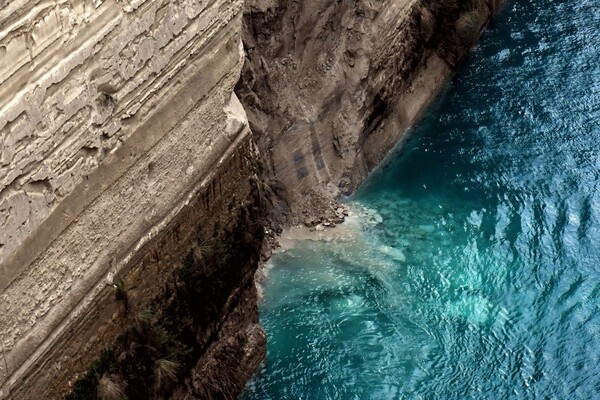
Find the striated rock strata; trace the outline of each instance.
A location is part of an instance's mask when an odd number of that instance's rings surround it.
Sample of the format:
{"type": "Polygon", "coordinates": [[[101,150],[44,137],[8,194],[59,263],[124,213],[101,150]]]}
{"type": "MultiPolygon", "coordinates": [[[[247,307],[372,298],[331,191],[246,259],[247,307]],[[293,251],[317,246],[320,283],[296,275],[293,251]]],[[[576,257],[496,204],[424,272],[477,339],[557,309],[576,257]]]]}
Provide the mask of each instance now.
{"type": "Polygon", "coordinates": [[[0,399],[63,398],[78,399],[107,398],[234,398],[264,357],[266,340],[258,321],[254,277],[263,240],[265,212],[274,191],[279,202],[275,215],[279,222],[315,224],[339,195],[350,194],[412,124],[477,38],[486,21],[497,7],[496,0],[443,1],[439,0],[355,0],[302,2],[287,0],[207,0],[0,0],[0,399]]]}
{"type": "MultiPolygon", "coordinates": [[[[193,282],[198,292],[219,294],[189,310],[195,335],[180,340],[182,356],[154,372],[154,363],[144,370],[154,381],[163,378],[152,390],[165,391],[199,360],[226,352],[236,344],[244,348],[250,372],[264,353],[264,335],[259,327],[252,279],[262,231],[251,226],[261,223],[260,203],[256,203],[256,159],[243,108],[232,93],[244,60],[240,41],[242,0],[126,0],[15,0],[0,3],[0,345],[0,399],[60,398],[102,353],[126,339],[143,311],[152,310],[152,326],[164,329],[174,321],[164,319],[161,312],[176,300],[188,300],[171,286],[181,280],[181,272],[206,262],[187,260],[195,245],[211,240],[241,249],[224,263],[209,262],[193,282]],[[253,233],[253,239],[237,235],[232,242],[224,239],[231,226],[253,233]]],[[[130,399],[137,398],[135,385],[122,382],[130,399]]],[[[115,375],[120,367],[115,362],[98,379],[115,375]]],[[[201,377],[188,384],[197,391],[204,389],[201,377]]],[[[121,363],[132,356],[124,345],[121,363]]],[[[231,382],[231,386],[240,390],[240,382],[231,382]]]]}

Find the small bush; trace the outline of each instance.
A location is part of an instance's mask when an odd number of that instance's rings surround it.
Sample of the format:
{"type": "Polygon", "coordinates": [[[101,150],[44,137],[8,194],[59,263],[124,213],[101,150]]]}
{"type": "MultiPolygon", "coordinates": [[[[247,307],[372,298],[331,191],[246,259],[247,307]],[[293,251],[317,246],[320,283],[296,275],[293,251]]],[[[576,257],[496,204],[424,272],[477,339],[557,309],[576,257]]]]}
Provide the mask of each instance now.
{"type": "Polygon", "coordinates": [[[115,352],[113,348],[109,348],[102,351],[100,355],[92,364],[85,376],[78,380],[75,384],[72,392],[65,398],[68,400],[77,400],[94,399],[97,393],[97,389],[99,382],[99,377],[106,373],[110,369],[117,365],[115,352]]]}
{"type": "Polygon", "coordinates": [[[213,256],[215,249],[214,243],[210,240],[201,240],[193,244],[192,249],[194,260],[199,264],[205,264],[213,256]]]}
{"type": "Polygon", "coordinates": [[[471,43],[476,41],[479,35],[479,32],[483,23],[483,19],[486,17],[486,12],[479,9],[473,9],[473,10],[462,13],[459,18],[456,24],[456,29],[458,34],[461,39],[467,42],[471,43]]]}
{"type": "Polygon", "coordinates": [[[129,288],[126,281],[121,277],[114,280],[112,285],[115,291],[115,299],[121,303],[124,311],[126,314],[129,310],[129,299],[128,292],[129,288]]]}
{"type": "Polygon", "coordinates": [[[134,328],[137,333],[143,336],[147,330],[151,327],[155,318],[155,314],[149,309],[144,309],[136,315],[135,319],[134,328]]]}
{"type": "Polygon", "coordinates": [[[178,374],[181,366],[178,362],[172,361],[168,359],[161,359],[156,361],[155,366],[155,386],[157,390],[164,388],[167,385],[178,381],[178,374]]]}
{"type": "Polygon", "coordinates": [[[435,18],[432,12],[428,7],[423,4],[419,5],[420,25],[421,33],[425,40],[429,40],[432,36],[434,32],[435,18]]]}
{"type": "Polygon", "coordinates": [[[125,385],[121,379],[118,376],[110,374],[104,374],[99,381],[97,391],[98,398],[101,400],[122,400],[126,398],[125,393],[125,385]]]}

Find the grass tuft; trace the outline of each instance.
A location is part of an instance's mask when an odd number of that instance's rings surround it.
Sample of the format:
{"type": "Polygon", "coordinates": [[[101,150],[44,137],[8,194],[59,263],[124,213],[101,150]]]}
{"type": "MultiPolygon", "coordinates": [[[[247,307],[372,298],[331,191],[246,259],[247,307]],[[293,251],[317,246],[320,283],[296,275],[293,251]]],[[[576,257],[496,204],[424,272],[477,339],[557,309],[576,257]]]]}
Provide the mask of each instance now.
{"type": "Polygon", "coordinates": [[[425,5],[421,3],[418,9],[420,17],[420,25],[421,33],[425,39],[425,40],[429,40],[432,36],[434,32],[435,18],[431,10],[425,5]]]}
{"type": "Polygon", "coordinates": [[[99,400],[122,400],[126,398],[125,393],[125,385],[121,379],[118,376],[110,374],[104,374],[101,378],[98,383],[97,393],[99,400]]]}
{"type": "Polygon", "coordinates": [[[155,367],[154,371],[155,377],[155,388],[158,390],[165,387],[167,385],[176,382],[178,379],[178,374],[181,367],[180,363],[166,359],[160,359],[155,362],[155,367]]]}
{"type": "Polygon", "coordinates": [[[456,23],[456,29],[458,34],[461,39],[469,43],[472,43],[476,41],[479,35],[480,30],[486,16],[487,11],[479,8],[475,8],[473,9],[462,13],[456,23]]]}

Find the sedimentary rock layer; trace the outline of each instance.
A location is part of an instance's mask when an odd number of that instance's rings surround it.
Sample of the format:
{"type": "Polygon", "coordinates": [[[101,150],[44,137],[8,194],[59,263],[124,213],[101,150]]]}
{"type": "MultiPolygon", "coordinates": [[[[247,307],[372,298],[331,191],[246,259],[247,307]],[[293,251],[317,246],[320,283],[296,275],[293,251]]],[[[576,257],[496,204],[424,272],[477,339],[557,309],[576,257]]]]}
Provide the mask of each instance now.
{"type": "MultiPolygon", "coordinates": [[[[137,1],[129,3],[110,1],[14,1],[4,6],[0,12],[0,70],[0,128],[2,144],[0,155],[0,208],[5,217],[0,222],[0,262],[8,257],[50,214],[82,182],[136,131],[169,95],[178,91],[192,68],[191,64],[200,60],[201,53],[208,50],[207,44],[228,29],[237,36],[236,24],[228,24],[240,11],[241,1],[137,1]]],[[[151,147],[157,138],[145,136],[146,146],[127,156],[128,165],[143,151],[151,147]]],[[[239,57],[235,44],[230,44],[230,52],[239,57]]],[[[209,75],[217,72],[203,71],[209,75]]]]}
{"type": "MultiPolygon", "coordinates": [[[[240,40],[242,1],[238,0],[193,1],[185,0],[144,1],[88,0],[18,0],[0,3],[0,330],[2,349],[0,365],[0,397],[23,398],[42,395],[56,377],[71,378],[70,339],[80,343],[103,324],[91,324],[89,315],[106,315],[101,310],[115,300],[107,294],[117,275],[123,275],[209,183],[222,157],[234,157],[248,134],[245,114],[232,92],[244,59],[240,40]]],[[[95,342],[96,350],[103,344],[101,338],[95,342]]]]}
{"type": "Polygon", "coordinates": [[[341,194],[350,194],[406,130],[438,90],[479,33],[495,1],[378,0],[337,1],[235,0],[0,0],[0,399],[58,398],[74,387],[73,396],[95,397],[103,379],[118,383],[130,398],[209,396],[233,398],[264,355],[265,337],[258,323],[253,277],[262,236],[262,213],[273,189],[288,209],[286,223],[303,222],[322,212],[322,205],[341,194]],[[245,59],[240,40],[244,7],[244,43],[248,57],[237,90],[249,115],[254,134],[250,133],[244,109],[233,92],[245,59]],[[139,351],[139,342],[149,335],[169,336],[149,354],[139,351]],[[261,182],[260,158],[268,160],[270,183],[261,182]],[[120,376],[139,360],[140,376],[120,376]],[[253,141],[257,142],[264,156],[257,155],[253,141]]]}

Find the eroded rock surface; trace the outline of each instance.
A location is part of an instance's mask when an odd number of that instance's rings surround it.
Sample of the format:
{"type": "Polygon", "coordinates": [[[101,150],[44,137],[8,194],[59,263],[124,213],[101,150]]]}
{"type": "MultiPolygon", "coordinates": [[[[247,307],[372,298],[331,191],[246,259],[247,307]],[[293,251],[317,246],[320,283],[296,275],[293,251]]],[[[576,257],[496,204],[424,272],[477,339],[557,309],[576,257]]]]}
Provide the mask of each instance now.
{"type": "Polygon", "coordinates": [[[247,57],[241,81],[236,90],[248,113],[253,132],[264,156],[269,162],[273,186],[287,211],[278,216],[292,225],[312,220],[316,224],[321,216],[333,218],[334,198],[351,193],[402,136],[436,94],[477,37],[490,14],[494,12],[494,1],[462,1],[412,0],[338,1],[318,0],[307,2],[288,0],[248,0],[245,4],[244,41],[247,57]]]}
{"type": "Polygon", "coordinates": [[[368,1],[222,0],[0,0],[0,398],[22,399],[41,398],[95,398],[108,387],[131,398],[234,398],[264,357],[266,340],[258,321],[254,279],[265,231],[271,242],[285,223],[319,224],[321,215],[332,217],[321,226],[331,226],[345,217],[335,204],[338,196],[351,193],[396,142],[439,89],[475,39],[494,8],[493,1],[381,0],[368,1]],[[265,210],[274,191],[279,202],[269,229],[263,229],[265,210]]]}

